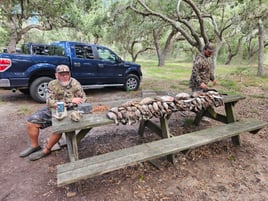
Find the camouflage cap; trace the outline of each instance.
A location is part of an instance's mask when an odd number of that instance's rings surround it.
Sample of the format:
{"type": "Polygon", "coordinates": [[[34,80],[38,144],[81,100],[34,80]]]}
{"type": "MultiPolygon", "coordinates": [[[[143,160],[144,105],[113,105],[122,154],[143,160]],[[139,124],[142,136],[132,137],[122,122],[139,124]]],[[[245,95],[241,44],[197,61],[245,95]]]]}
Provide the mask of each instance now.
{"type": "Polygon", "coordinates": [[[205,45],[204,49],[205,49],[211,52],[214,52],[216,47],[214,43],[209,42],[205,45]]]}
{"type": "Polygon", "coordinates": [[[66,65],[58,65],[56,69],[56,73],[66,72],[70,72],[70,70],[68,66],[66,65]]]}

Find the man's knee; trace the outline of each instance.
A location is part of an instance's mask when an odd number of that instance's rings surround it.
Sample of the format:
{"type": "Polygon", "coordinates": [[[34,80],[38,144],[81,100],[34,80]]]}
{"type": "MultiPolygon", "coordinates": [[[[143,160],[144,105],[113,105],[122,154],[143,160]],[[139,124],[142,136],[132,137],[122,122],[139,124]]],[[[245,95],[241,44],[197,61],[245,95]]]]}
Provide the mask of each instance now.
{"type": "Polygon", "coordinates": [[[57,136],[61,137],[62,135],[62,133],[52,133],[51,135],[57,136]]]}
{"type": "Polygon", "coordinates": [[[27,124],[27,128],[29,129],[34,128],[38,128],[39,130],[41,126],[39,124],[33,123],[28,121],[27,124]]]}

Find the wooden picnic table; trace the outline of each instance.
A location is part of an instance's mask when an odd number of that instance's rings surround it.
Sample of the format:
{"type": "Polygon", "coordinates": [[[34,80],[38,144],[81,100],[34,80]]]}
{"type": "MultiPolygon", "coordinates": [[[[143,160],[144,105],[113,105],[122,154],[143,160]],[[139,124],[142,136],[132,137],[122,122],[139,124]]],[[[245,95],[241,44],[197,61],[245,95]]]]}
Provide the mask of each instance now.
{"type": "MultiPolygon", "coordinates": [[[[70,118],[66,118],[60,121],[53,117],[52,120],[52,131],[58,133],[65,133],[66,137],[66,142],[70,161],[75,161],[79,159],[78,146],[81,140],[89,133],[92,128],[110,124],[114,124],[114,121],[107,118],[105,113],[91,113],[89,114],[83,114],[83,118],[78,122],[73,122],[70,118]]],[[[225,96],[224,99],[225,110],[226,114],[225,115],[215,112],[214,108],[210,107],[206,110],[202,111],[196,115],[194,122],[195,124],[199,124],[203,116],[206,116],[222,122],[227,123],[235,122],[237,119],[234,108],[234,106],[239,100],[244,99],[244,97],[238,96],[225,96]]],[[[153,121],[149,120],[141,120],[140,123],[138,133],[139,135],[143,136],[146,126],[157,134],[162,138],[168,138],[173,137],[169,130],[168,122],[169,118],[162,117],[158,120],[160,120],[160,125],[156,125],[153,121]]],[[[105,104],[111,107],[117,106],[129,100],[119,100],[121,101],[116,101],[105,104]]],[[[231,138],[235,144],[239,144],[239,135],[231,138]]],[[[167,157],[170,161],[174,163],[173,154],[167,157]]]]}
{"type": "MultiPolygon", "coordinates": [[[[62,120],[57,120],[54,116],[52,119],[52,132],[59,133],[65,133],[66,139],[67,148],[70,161],[75,161],[79,159],[78,148],[78,146],[81,140],[89,133],[92,128],[101,126],[109,124],[114,124],[114,121],[107,118],[105,112],[97,112],[95,113],[83,114],[83,116],[81,120],[77,122],[72,121],[71,119],[67,117],[62,120]]],[[[124,102],[129,100],[127,98],[126,100],[122,100],[106,102],[102,102],[94,105],[100,105],[112,107],[116,106],[123,103],[124,102]]],[[[70,112],[72,111],[68,111],[68,113],[70,112]]]]}
{"type": "MultiPolygon", "coordinates": [[[[170,162],[175,163],[175,154],[179,152],[194,148],[231,137],[233,144],[240,145],[239,135],[248,132],[255,134],[262,128],[267,126],[268,122],[256,119],[246,119],[238,120],[234,107],[236,103],[245,98],[240,96],[226,96],[223,98],[225,114],[220,114],[212,106],[198,113],[195,118],[194,123],[198,125],[204,115],[221,122],[226,123],[226,125],[219,125],[204,129],[177,136],[173,136],[170,132],[168,124],[169,118],[160,117],[160,126],[152,120],[143,120],[139,122],[139,127],[138,134],[142,136],[146,127],[150,129],[160,136],[160,140],[145,143],[130,147],[82,159],[79,159],[78,152],[78,145],[81,140],[92,128],[103,125],[114,124],[114,121],[107,118],[105,113],[90,114],[84,115],[83,119],[79,122],[73,122],[68,118],[61,121],[53,119],[52,131],[57,132],[64,132],[66,135],[66,139],[69,157],[71,162],[57,165],[57,185],[60,186],[73,183],[96,176],[100,175],[141,162],[148,161],[157,166],[155,159],[166,156],[170,162]]],[[[121,102],[115,103],[111,106],[118,106],[126,101],[122,100],[121,102]]]]}
{"type": "MultiPolygon", "coordinates": [[[[215,111],[215,108],[211,106],[204,110],[203,110],[196,114],[196,116],[194,120],[194,125],[199,125],[201,119],[205,116],[224,123],[231,123],[237,121],[238,119],[237,115],[234,108],[235,104],[240,100],[244,99],[246,98],[241,96],[235,95],[226,96],[228,95],[224,96],[223,97],[225,113],[226,114],[221,114],[215,111]]],[[[143,136],[144,135],[144,131],[146,127],[150,129],[160,136],[162,138],[170,138],[173,136],[170,132],[168,122],[168,118],[161,117],[160,120],[160,126],[157,125],[153,122],[149,120],[143,120],[140,122],[139,131],[139,135],[143,136]]],[[[231,137],[232,141],[235,145],[240,145],[240,138],[238,134],[237,136],[235,136],[231,137]]],[[[167,156],[167,159],[174,164],[175,162],[174,154],[172,154],[167,156]]]]}
{"type": "MultiPolygon", "coordinates": [[[[239,120],[234,108],[236,103],[241,100],[245,99],[245,97],[236,95],[224,95],[223,98],[224,104],[225,114],[220,114],[215,111],[215,108],[211,107],[210,107],[206,110],[204,110],[197,114],[195,120],[194,119],[194,124],[197,125],[199,124],[203,116],[205,116],[221,122],[224,123],[230,123],[235,122],[239,120]]],[[[232,137],[232,140],[233,144],[238,145],[240,145],[240,139],[239,135],[232,137]]]]}

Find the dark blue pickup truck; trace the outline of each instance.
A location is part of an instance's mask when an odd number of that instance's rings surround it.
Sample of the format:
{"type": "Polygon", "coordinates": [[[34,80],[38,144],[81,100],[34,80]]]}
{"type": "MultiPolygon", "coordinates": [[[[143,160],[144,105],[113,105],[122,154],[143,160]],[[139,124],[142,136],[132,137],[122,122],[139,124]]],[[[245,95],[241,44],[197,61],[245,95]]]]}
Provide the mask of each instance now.
{"type": "Polygon", "coordinates": [[[37,47],[28,54],[0,54],[0,89],[10,89],[14,91],[18,90],[26,94],[30,94],[33,99],[38,102],[45,102],[46,96],[46,89],[48,82],[55,78],[54,76],[56,66],[60,64],[67,64],[71,69],[72,76],[80,82],[84,89],[95,88],[99,88],[111,86],[116,87],[123,87],[126,91],[136,90],[138,89],[142,78],[141,66],[131,62],[124,61],[112,51],[106,47],[100,45],[83,43],[77,42],[62,41],[52,43],[49,45],[37,47]]]}

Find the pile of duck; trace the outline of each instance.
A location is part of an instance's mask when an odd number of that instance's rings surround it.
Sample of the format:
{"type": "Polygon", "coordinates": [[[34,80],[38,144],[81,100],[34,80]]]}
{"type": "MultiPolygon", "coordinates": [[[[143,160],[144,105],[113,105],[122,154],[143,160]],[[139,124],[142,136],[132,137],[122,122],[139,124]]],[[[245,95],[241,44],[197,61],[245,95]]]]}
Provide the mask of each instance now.
{"type": "Polygon", "coordinates": [[[148,120],[154,117],[157,118],[166,117],[170,116],[173,112],[182,111],[187,111],[198,112],[212,106],[218,107],[223,105],[223,98],[217,91],[213,90],[212,91],[202,92],[195,93],[194,96],[187,93],[178,93],[175,97],[166,95],[165,96],[149,97],[144,98],[139,101],[135,100],[124,103],[117,107],[113,107],[108,111],[107,116],[109,119],[114,120],[115,124],[127,124],[131,125],[141,120],[148,120]]]}

